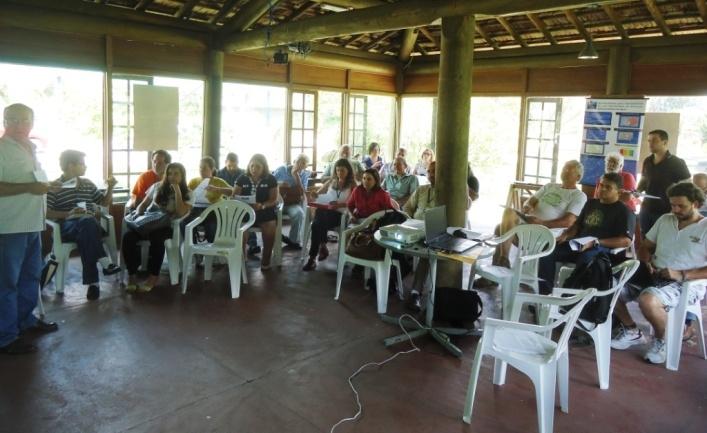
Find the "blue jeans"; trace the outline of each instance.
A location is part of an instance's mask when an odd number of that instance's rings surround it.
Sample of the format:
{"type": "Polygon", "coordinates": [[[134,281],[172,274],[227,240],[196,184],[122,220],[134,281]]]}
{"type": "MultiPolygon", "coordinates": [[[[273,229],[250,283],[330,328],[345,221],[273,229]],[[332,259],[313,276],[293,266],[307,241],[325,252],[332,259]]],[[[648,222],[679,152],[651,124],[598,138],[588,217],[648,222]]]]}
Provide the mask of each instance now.
{"type": "Polygon", "coordinates": [[[99,279],[99,275],[97,267],[97,263],[99,259],[107,256],[104,249],[102,237],[103,233],[101,226],[95,218],[90,216],[74,218],[64,220],[61,224],[61,229],[62,241],[77,243],[82,263],[82,276],[83,284],[88,285],[98,283],[99,279]]]}
{"type": "Polygon", "coordinates": [[[42,266],[40,232],[31,232],[30,233],[0,234],[0,347],[9,344],[17,338],[20,331],[33,326],[37,320],[32,313],[37,304],[42,266]]]}

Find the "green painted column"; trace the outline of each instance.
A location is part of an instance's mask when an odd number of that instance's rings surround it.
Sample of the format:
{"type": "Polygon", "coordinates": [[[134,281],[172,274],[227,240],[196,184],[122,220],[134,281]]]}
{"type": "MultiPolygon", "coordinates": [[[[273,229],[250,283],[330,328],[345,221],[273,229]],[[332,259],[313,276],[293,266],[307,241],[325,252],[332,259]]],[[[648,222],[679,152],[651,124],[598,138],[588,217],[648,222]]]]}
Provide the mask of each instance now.
{"type": "MultiPolygon", "coordinates": [[[[436,178],[435,191],[438,205],[446,205],[449,226],[465,226],[467,201],[467,160],[469,136],[469,122],[475,22],[475,16],[443,17],[441,32],[441,48],[439,72],[436,142],[436,178]]],[[[461,287],[462,281],[461,264],[440,261],[438,284],[442,286],[461,287]]]]}
{"type": "Polygon", "coordinates": [[[203,142],[202,154],[205,156],[210,156],[214,158],[219,166],[219,157],[221,125],[223,71],[224,53],[222,50],[210,49],[207,55],[206,66],[207,78],[205,84],[205,92],[203,142]]]}
{"type": "Polygon", "coordinates": [[[631,48],[626,43],[618,46],[614,46],[609,49],[609,58],[607,72],[606,95],[617,96],[624,96],[628,95],[630,90],[631,70],[631,48]]]}

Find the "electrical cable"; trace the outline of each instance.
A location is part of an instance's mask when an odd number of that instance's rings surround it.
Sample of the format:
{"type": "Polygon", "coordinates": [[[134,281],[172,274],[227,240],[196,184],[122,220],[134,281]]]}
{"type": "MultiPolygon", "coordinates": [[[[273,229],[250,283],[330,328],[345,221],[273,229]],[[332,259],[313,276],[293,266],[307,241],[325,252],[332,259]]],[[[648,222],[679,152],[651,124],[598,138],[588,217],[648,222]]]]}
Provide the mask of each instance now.
{"type": "Polygon", "coordinates": [[[414,343],[407,330],[403,326],[402,321],[404,318],[408,318],[417,324],[422,329],[427,328],[421,324],[412,316],[408,314],[404,314],[399,317],[398,323],[401,329],[408,338],[413,348],[405,351],[400,351],[381,362],[370,362],[363,365],[352,374],[348,379],[349,385],[355,396],[356,402],[358,409],[356,413],[353,417],[348,417],[342,419],[332,426],[330,433],[333,433],[336,428],[340,425],[347,422],[356,421],[362,413],[363,406],[359,398],[359,394],[353,384],[352,380],[367,367],[376,366],[382,366],[398,357],[398,356],[415,352],[419,352],[420,350],[414,343]]]}

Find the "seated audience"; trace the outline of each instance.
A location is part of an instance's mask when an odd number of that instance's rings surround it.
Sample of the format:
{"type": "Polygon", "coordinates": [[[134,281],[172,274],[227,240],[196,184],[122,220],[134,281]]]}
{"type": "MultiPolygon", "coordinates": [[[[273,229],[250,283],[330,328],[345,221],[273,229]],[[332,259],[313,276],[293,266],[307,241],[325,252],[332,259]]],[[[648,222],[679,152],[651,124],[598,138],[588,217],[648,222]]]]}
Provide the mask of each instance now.
{"type": "Polygon", "coordinates": [[[276,178],[270,172],[265,156],[261,154],[254,154],[247,167],[247,173],[237,179],[233,191],[233,195],[254,195],[256,202],[251,205],[254,209],[256,217],[254,226],[261,228],[264,245],[261,264],[261,271],[267,271],[271,269],[271,260],[276,228],[276,211],[278,191],[276,178]]]}
{"type": "MultiPolygon", "coordinates": [[[[618,199],[622,188],[622,177],[616,173],[608,173],[603,175],[600,181],[600,199],[590,199],[584,206],[579,216],[570,227],[557,238],[557,245],[551,254],[540,259],[538,273],[540,290],[540,294],[549,294],[552,290],[555,274],[555,266],[557,262],[571,262],[579,264],[587,263],[597,254],[601,252],[610,253],[613,249],[630,247],[634,233],[636,216],[618,199]],[[594,237],[598,240],[588,242],[580,249],[576,251],[570,247],[570,240],[585,237],[594,237]]],[[[623,253],[611,258],[617,261],[624,259],[623,253]]]]}
{"type": "Polygon", "coordinates": [[[368,146],[368,154],[362,161],[363,166],[367,169],[372,169],[379,170],[385,165],[384,160],[380,154],[381,150],[379,143],[373,142],[368,146]]]}
{"type": "Polygon", "coordinates": [[[291,223],[289,237],[283,235],[283,240],[289,248],[298,250],[301,249],[300,242],[303,222],[305,216],[304,195],[311,173],[306,167],[309,163],[308,155],[300,154],[291,165],[284,165],[275,170],[273,174],[279,185],[279,190],[283,200],[284,205],[283,212],[289,216],[291,223]]]}
{"type": "MultiPolygon", "coordinates": [[[[149,292],[157,283],[165,252],[164,241],[172,236],[172,227],[168,226],[155,229],[143,237],[135,231],[127,230],[122,241],[122,250],[129,276],[128,284],[126,288],[127,292],[149,292]],[[148,279],[138,286],[137,271],[141,261],[141,248],[137,243],[141,240],[150,240],[148,256],[148,279]]],[[[189,190],[186,183],[186,174],[184,166],[179,163],[171,163],[166,166],[165,174],[161,182],[155,183],[147,193],[145,199],[137,206],[137,213],[141,215],[150,210],[160,210],[169,214],[172,219],[181,218],[189,213],[193,204],[193,195],[189,190]]]]}
{"type": "Polygon", "coordinates": [[[85,153],[75,150],[66,150],[60,154],[61,177],[56,181],[64,184],[71,183],[72,187],[65,187],[56,192],[50,190],[47,194],[47,217],[58,221],[60,225],[62,241],[77,243],[82,263],[82,276],[83,284],[88,286],[87,299],[92,300],[98,299],[100,294],[97,264],[101,265],[104,275],[112,275],[118,273],[120,269],[105,252],[102,239],[103,231],[99,221],[100,213],[96,206],[110,206],[112,202],[112,191],[117,181],[111,176],[105,181],[108,187],[105,193],[100,192],[93,182],[88,179],[80,177],[86,173],[85,153]]]}
{"type": "MultiPolygon", "coordinates": [[[[707,196],[707,174],[703,173],[696,173],[693,177],[693,182],[697,187],[699,189],[707,196]]],[[[707,217],[707,202],[705,202],[699,209],[700,214],[707,217]]]]}
{"type": "MultiPolygon", "coordinates": [[[[530,224],[541,224],[551,229],[570,227],[576,220],[587,200],[586,195],[576,187],[583,174],[583,166],[579,161],[571,160],[564,164],[561,174],[561,183],[549,183],[540,188],[524,205],[522,211],[527,215],[526,222],[530,224]]],[[[503,235],[522,222],[514,210],[507,209],[503,212],[502,223],[495,229],[499,235],[503,235]]],[[[508,267],[509,263],[508,257],[513,240],[509,240],[497,246],[493,259],[493,265],[508,267]]]]}
{"type": "MultiPolygon", "coordinates": [[[[363,170],[361,163],[351,157],[351,148],[349,144],[345,144],[340,147],[338,154],[338,159],[344,159],[348,160],[353,170],[355,180],[360,181],[363,170]]],[[[321,178],[322,182],[325,182],[330,179],[335,175],[334,170],[335,163],[327,165],[324,171],[321,178]]]]}
{"type": "Polygon", "coordinates": [[[396,157],[393,163],[393,171],[382,181],[382,186],[400,206],[403,206],[418,187],[418,180],[416,176],[408,174],[408,167],[404,157],[396,157]]]}
{"type": "Polygon", "coordinates": [[[216,173],[216,177],[222,179],[226,182],[231,186],[235,185],[235,181],[242,175],[246,173],[244,170],[238,167],[239,160],[237,155],[233,152],[229,152],[226,157],[225,166],[216,173]]]}
{"type": "MultiPolygon", "coordinates": [[[[664,214],[655,223],[642,241],[637,255],[642,264],[636,273],[626,285],[616,306],[614,312],[621,324],[619,332],[611,343],[612,348],[622,350],[644,342],[642,333],[633,320],[625,303],[638,299],[641,311],[653,328],[655,337],[651,346],[643,358],[651,363],[664,363],[666,359],[666,351],[664,339],[668,311],[677,306],[685,281],[707,278],[707,218],[699,214],[698,209],[705,203],[705,194],[690,182],[680,182],[668,188],[667,193],[671,207],[671,213],[664,214]]],[[[705,294],[705,285],[691,285],[687,303],[692,304],[701,301],[705,294]]]]}
{"type": "Polygon", "coordinates": [[[347,159],[339,159],[334,165],[335,177],[329,180],[311,197],[320,202],[325,196],[334,209],[316,209],[314,218],[311,227],[311,242],[309,252],[309,259],[303,268],[304,272],[316,269],[317,260],[322,261],[328,257],[329,253],[326,245],[327,237],[327,231],[338,226],[341,219],[341,214],[346,212],[347,202],[352,190],[356,187],[356,184],[351,166],[347,159]]]}
{"type": "MultiPolygon", "coordinates": [[[[387,176],[395,172],[395,159],[391,162],[383,165],[380,171],[381,181],[384,182],[387,176]]],[[[400,147],[396,154],[396,158],[400,158],[407,159],[407,149],[400,147]]],[[[406,161],[405,174],[409,175],[412,174],[412,170],[411,170],[406,161]]]]}
{"type": "Polygon", "coordinates": [[[126,206],[126,211],[133,209],[143,201],[148,190],[152,185],[158,182],[163,178],[167,164],[171,163],[171,156],[166,150],[158,150],[152,153],[152,168],[139,176],[132,190],[131,197],[126,206]]]}
{"type": "MultiPolygon", "coordinates": [[[[624,157],[617,152],[611,152],[605,158],[605,173],[617,173],[622,177],[623,183],[623,189],[620,195],[620,200],[634,213],[636,213],[636,207],[638,203],[638,199],[633,196],[632,192],[636,190],[637,185],[635,177],[629,172],[623,171],[624,161],[624,157]]],[[[594,193],[594,198],[598,198],[600,190],[599,185],[601,178],[598,178],[594,193]]]]}
{"type": "MultiPolygon", "coordinates": [[[[232,192],[231,186],[224,180],[218,177],[214,176],[216,163],[212,157],[208,156],[201,159],[199,167],[200,177],[191,179],[187,185],[193,196],[193,206],[189,214],[181,223],[181,229],[183,234],[187,224],[199,217],[210,205],[219,201],[226,195],[230,196],[232,192]]],[[[217,223],[215,213],[210,213],[203,222],[206,240],[213,242],[215,236],[217,223]]]]}
{"type": "Polygon", "coordinates": [[[347,206],[355,220],[364,219],[373,214],[382,210],[393,209],[400,209],[395,201],[391,199],[389,193],[381,188],[378,170],[372,168],[364,171],[361,184],[354,189],[347,202],[347,206]]]}
{"type": "Polygon", "coordinates": [[[420,160],[415,167],[413,171],[413,175],[423,176],[427,176],[428,168],[429,164],[435,161],[435,156],[434,151],[430,148],[425,148],[422,153],[420,160]]]}

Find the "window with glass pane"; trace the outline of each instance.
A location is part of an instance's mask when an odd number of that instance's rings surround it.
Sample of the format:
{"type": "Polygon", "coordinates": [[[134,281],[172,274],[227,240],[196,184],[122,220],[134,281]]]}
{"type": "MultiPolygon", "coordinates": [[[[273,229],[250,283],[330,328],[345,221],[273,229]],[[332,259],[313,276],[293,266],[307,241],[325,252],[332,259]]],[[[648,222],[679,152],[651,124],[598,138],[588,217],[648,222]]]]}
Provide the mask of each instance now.
{"type": "Polygon", "coordinates": [[[233,152],[239,156],[239,167],[244,168],[252,156],[257,153],[265,155],[271,170],[284,163],[287,94],[287,90],[281,87],[228,83],[224,83],[222,99],[221,145],[220,154],[224,160],[226,153],[233,152]]]}
{"type": "Polygon", "coordinates": [[[291,91],[291,106],[289,156],[289,162],[293,161],[298,155],[303,154],[308,155],[310,163],[314,163],[316,155],[315,154],[316,141],[314,132],[316,129],[316,110],[317,96],[316,92],[291,91]]]}
{"type": "Polygon", "coordinates": [[[319,91],[317,101],[317,126],[316,147],[317,161],[313,161],[316,170],[323,170],[327,164],[336,159],[341,142],[342,106],[342,92],[335,92],[319,91]]]}
{"type": "Polygon", "coordinates": [[[118,182],[117,186],[131,190],[138,176],[149,168],[148,152],[133,150],[134,138],[134,118],[133,85],[152,85],[152,77],[123,77],[114,75],[112,81],[113,129],[111,152],[114,176],[118,182]]]}
{"type": "Polygon", "coordinates": [[[366,129],[367,111],[367,107],[368,97],[361,95],[349,95],[349,102],[348,143],[352,146],[352,155],[365,155],[365,151],[367,143],[366,129]]]}
{"type": "Polygon", "coordinates": [[[366,126],[365,130],[364,151],[362,155],[366,153],[368,144],[372,142],[377,142],[381,147],[381,155],[386,162],[390,161],[393,155],[395,142],[395,97],[378,95],[367,95],[367,108],[365,124],[366,126]]]}
{"type": "Polygon", "coordinates": [[[557,171],[557,161],[559,145],[560,125],[560,117],[562,110],[562,98],[527,98],[527,112],[523,177],[525,182],[544,184],[555,179],[557,171]]]}
{"type": "MultiPolygon", "coordinates": [[[[103,142],[103,85],[104,73],[98,72],[0,63],[0,103],[3,107],[16,103],[23,103],[34,110],[34,125],[29,137],[36,146],[37,158],[50,179],[57,179],[61,174],[59,159],[61,152],[70,149],[85,152],[86,176],[100,188],[104,187],[103,142]]],[[[0,136],[5,132],[0,123],[0,136]]]]}
{"type": "Polygon", "coordinates": [[[435,98],[431,97],[404,97],[402,100],[402,108],[400,142],[400,146],[406,149],[408,153],[407,162],[413,166],[420,160],[423,150],[428,147],[434,148],[435,138],[434,122],[435,110],[435,98]]]}

